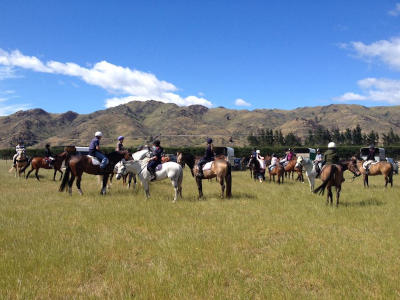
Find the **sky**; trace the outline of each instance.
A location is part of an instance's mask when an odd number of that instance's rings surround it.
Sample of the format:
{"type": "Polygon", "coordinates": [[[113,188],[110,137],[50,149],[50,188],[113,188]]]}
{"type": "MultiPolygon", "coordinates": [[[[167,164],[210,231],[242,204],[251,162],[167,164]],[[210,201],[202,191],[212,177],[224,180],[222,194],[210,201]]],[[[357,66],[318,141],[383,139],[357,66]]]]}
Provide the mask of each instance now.
{"type": "Polygon", "coordinates": [[[136,100],[143,101],[151,99],[181,105],[201,104],[210,107],[222,106],[239,109],[292,109],[297,107],[349,103],[371,106],[384,105],[400,105],[400,2],[375,0],[333,1],[298,0],[282,1],[207,1],[172,0],[168,1],[74,1],[36,1],[2,0],[0,4],[0,115],[7,115],[22,109],[42,108],[50,112],[63,112],[71,110],[81,113],[88,113],[136,100]]]}

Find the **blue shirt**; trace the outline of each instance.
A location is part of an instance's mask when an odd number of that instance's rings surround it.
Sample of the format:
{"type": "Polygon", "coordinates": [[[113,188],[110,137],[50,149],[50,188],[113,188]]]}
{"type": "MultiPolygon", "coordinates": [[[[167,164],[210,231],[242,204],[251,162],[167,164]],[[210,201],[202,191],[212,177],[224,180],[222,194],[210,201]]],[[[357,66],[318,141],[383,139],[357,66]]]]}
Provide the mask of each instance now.
{"type": "Polygon", "coordinates": [[[95,137],[91,142],[89,148],[89,155],[94,156],[95,156],[95,153],[97,149],[95,148],[100,145],[100,143],[99,139],[95,137]]]}
{"type": "Polygon", "coordinates": [[[163,152],[163,148],[161,147],[157,147],[154,151],[153,153],[155,154],[153,155],[157,157],[157,160],[156,160],[160,165],[161,163],[162,154],[163,152]]]}

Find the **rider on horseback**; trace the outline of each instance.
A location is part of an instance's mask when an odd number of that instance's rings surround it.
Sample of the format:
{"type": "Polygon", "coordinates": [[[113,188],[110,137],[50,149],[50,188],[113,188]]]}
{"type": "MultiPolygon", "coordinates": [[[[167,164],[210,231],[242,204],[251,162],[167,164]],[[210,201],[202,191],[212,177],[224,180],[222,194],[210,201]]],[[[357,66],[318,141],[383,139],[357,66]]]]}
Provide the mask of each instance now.
{"type": "Polygon", "coordinates": [[[207,146],[206,150],[205,155],[198,163],[198,172],[197,176],[201,178],[203,177],[203,167],[206,163],[214,160],[215,154],[213,148],[213,140],[210,138],[208,138],[207,141],[207,146]]]}
{"type": "Polygon", "coordinates": [[[314,161],[314,165],[316,173],[316,177],[319,177],[322,167],[323,160],[323,156],[319,148],[318,148],[316,152],[316,156],[314,161]]]}
{"type": "Polygon", "coordinates": [[[286,153],[285,159],[284,157],[280,162],[282,165],[286,165],[287,163],[293,159],[294,155],[294,153],[292,149],[290,147],[286,153]]]}
{"type": "Polygon", "coordinates": [[[108,158],[101,152],[100,151],[100,141],[102,137],[102,132],[98,131],[95,134],[95,138],[93,139],[92,140],[89,147],[89,155],[97,158],[101,161],[100,166],[101,169],[104,169],[108,163],[108,158]]]}
{"type": "Polygon", "coordinates": [[[118,142],[115,150],[117,151],[121,151],[125,150],[124,146],[123,145],[124,140],[124,136],[119,136],[118,139],[119,142],[118,142]]]}
{"type": "Polygon", "coordinates": [[[272,153],[271,158],[272,156],[271,161],[269,167],[268,166],[269,171],[271,171],[276,167],[278,160],[278,159],[275,153],[272,153]]]}
{"type": "Polygon", "coordinates": [[[50,144],[46,144],[45,147],[45,156],[48,160],[49,166],[52,167],[53,167],[55,160],[54,156],[50,149],[50,144]]]}
{"type": "Polygon", "coordinates": [[[374,145],[370,145],[369,148],[369,152],[366,160],[362,167],[364,167],[366,171],[366,175],[370,174],[369,173],[369,169],[372,163],[375,162],[375,149],[374,145]]]}
{"type": "Polygon", "coordinates": [[[326,151],[324,155],[325,159],[323,165],[328,164],[326,165],[337,164],[339,163],[339,157],[337,153],[336,146],[337,145],[333,142],[330,142],[328,145],[328,150],[326,151]]]}
{"type": "Polygon", "coordinates": [[[24,144],[24,143],[25,142],[21,141],[17,144],[16,149],[16,153],[13,157],[13,166],[16,167],[16,165],[17,157],[22,153],[26,151],[24,144]]]}
{"type": "Polygon", "coordinates": [[[150,172],[151,176],[151,181],[157,180],[156,179],[156,167],[160,164],[162,163],[162,155],[164,150],[163,149],[160,145],[160,141],[159,140],[155,140],[153,144],[153,157],[151,157],[149,162],[147,166],[147,170],[150,172]]]}

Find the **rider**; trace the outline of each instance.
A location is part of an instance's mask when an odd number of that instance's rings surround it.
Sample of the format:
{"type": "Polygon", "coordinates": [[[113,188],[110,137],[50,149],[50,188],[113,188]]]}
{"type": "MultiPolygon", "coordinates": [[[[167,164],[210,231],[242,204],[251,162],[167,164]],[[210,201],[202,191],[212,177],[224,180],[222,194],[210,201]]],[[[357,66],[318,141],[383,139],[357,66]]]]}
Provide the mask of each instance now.
{"type": "Polygon", "coordinates": [[[369,152],[367,156],[367,158],[363,165],[366,171],[366,175],[370,174],[369,173],[369,170],[370,166],[374,161],[375,163],[375,149],[374,145],[370,145],[369,148],[369,152]]]}
{"type": "Polygon", "coordinates": [[[268,167],[271,172],[276,166],[278,161],[278,159],[275,153],[272,153],[271,158],[272,156],[271,161],[269,167],[268,167]]]}
{"type": "Polygon", "coordinates": [[[292,160],[294,156],[293,150],[290,147],[286,153],[286,154],[285,158],[280,161],[281,164],[283,165],[292,160]]]}
{"type": "Polygon", "coordinates": [[[320,174],[322,168],[323,156],[319,148],[316,151],[316,156],[314,160],[314,164],[316,173],[317,173],[316,177],[318,177],[320,174]]]}
{"type": "Polygon", "coordinates": [[[50,168],[51,167],[54,165],[55,159],[53,154],[50,149],[50,144],[47,143],[45,146],[45,157],[48,158],[50,168]]]}
{"type": "Polygon", "coordinates": [[[125,150],[124,146],[123,145],[124,140],[124,136],[119,136],[118,139],[119,142],[118,142],[115,150],[117,151],[121,151],[125,150]]]}
{"type": "Polygon", "coordinates": [[[13,166],[16,167],[16,163],[17,157],[21,154],[19,153],[25,152],[25,148],[24,143],[23,141],[19,141],[17,145],[16,146],[16,153],[13,157],[13,166]]]}
{"type": "Polygon", "coordinates": [[[214,160],[215,154],[213,148],[213,142],[212,138],[208,138],[207,141],[207,146],[206,150],[205,155],[198,163],[198,167],[199,171],[197,175],[198,177],[202,178],[203,176],[203,167],[206,163],[214,160]]]}
{"type": "Polygon", "coordinates": [[[108,158],[101,152],[100,151],[100,141],[102,137],[102,132],[98,131],[95,134],[95,138],[93,139],[92,140],[89,147],[89,155],[90,155],[97,158],[101,161],[100,166],[100,168],[104,169],[108,163],[108,158]]]}
{"type": "Polygon", "coordinates": [[[155,170],[157,166],[158,165],[162,163],[162,155],[164,150],[163,149],[160,145],[160,141],[159,140],[155,140],[153,144],[153,157],[151,157],[149,162],[147,166],[147,170],[150,172],[151,176],[151,181],[154,181],[156,178],[156,170],[155,170]]]}
{"type": "Polygon", "coordinates": [[[324,163],[323,165],[327,164],[329,165],[334,164],[338,164],[339,162],[339,157],[337,153],[336,146],[337,145],[333,142],[330,142],[328,145],[328,150],[325,152],[324,157],[324,163]]]}

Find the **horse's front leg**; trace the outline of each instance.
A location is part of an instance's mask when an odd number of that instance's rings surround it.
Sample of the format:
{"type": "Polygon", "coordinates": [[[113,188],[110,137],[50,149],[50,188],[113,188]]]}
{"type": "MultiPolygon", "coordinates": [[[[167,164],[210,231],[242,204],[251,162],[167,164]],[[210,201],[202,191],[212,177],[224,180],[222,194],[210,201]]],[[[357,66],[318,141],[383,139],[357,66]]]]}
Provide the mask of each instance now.
{"type": "Polygon", "coordinates": [[[81,195],[83,195],[83,193],[81,189],[81,176],[77,176],[76,182],[77,190],[78,188],[78,193],[81,195]]]}
{"type": "Polygon", "coordinates": [[[61,173],[60,178],[59,180],[61,180],[63,176],[63,172],[60,168],[60,170],[57,170],[61,173]]]}
{"type": "Polygon", "coordinates": [[[57,170],[55,167],[54,170],[53,181],[57,180],[56,179],[56,176],[57,170]]]}
{"type": "Polygon", "coordinates": [[[219,182],[221,186],[221,198],[224,198],[225,186],[225,182],[223,177],[219,177],[221,178],[217,178],[217,179],[219,182]]]}
{"type": "Polygon", "coordinates": [[[327,197],[327,202],[331,204],[332,206],[333,204],[333,195],[331,186],[328,186],[327,189],[328,190],[327,197]]]}
{"type": "Polygon", "coordinates": [[[202,198],[203,197],[202,188],[202,179],[196,176],[196,181],[198,189],[199,194],[199,198],[202,198]]]}

